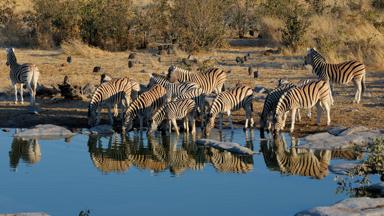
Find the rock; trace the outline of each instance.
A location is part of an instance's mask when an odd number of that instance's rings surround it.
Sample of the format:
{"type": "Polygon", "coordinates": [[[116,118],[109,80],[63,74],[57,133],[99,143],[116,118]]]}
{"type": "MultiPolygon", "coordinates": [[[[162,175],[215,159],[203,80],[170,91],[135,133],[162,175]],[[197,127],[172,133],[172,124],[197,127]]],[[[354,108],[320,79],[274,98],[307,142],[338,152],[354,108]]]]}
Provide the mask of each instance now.
{"type": "Polygon", "coordinates": [[[235,60],[237,64],[243,64],[244,62],[243,58],[242,58],[238,56],[237,56],[235,60]]]}
{"type": "Polygon", "coordinates": [[[339,126],[341,127],[335,127],[328,129],[328,133],[329,133],[335,136],[339,135],[339,134],[349,128],[345,127],[339,126]]]}
{"type": "Polygon", "coordinates": [[[352,169],[353,169],[361,165],[362,165],[362,163],[350,162],[348,163],[342,163],[331,165],[329,166],[329,170],[334,173],[340,175],[348,175],[352,169]]]}
{"type": "Polygon", "coordinates": [[[7,128],[3,128],[2,131],[5,132],[9,132],[11,130],[7,128]]]}
{"type": "Polygon", "coordinates": [[[50,216],[46,213],[42,212],[24,212],[20,213],[13,213],[1,214],[0,212],[0,216],[50,216]]]}
{"type": "Polygon", "coordinates": [[[114,132],[114,131],[111,125],[108,125],[104,124],[102,125],[98,125],[89,129],[89,130],[91,134],[100,135],[113,134],[114,132]]]}
{"type": "MultiPolygon", "coordinates": [[[[81,87],[81,94],[85,96],[90,96],[95,92],[96,88],[93,84],[89,83],[88,82],[85,86],[81,87]]],[[[101,80],[104,81],[105,83],[105,80],[101,80]]]]}
{"type": "Polygon", "coordinates": [[[71,64],[72,60],[72,57],[71,56],[67,56],[67,59],[66,60],[68,64],[71,64]]]}
{"type": "Polygon", "coordinates": [[[134,62],[130,60],[128,62],[128,68],[132,68],[134,66],[134,62]]]}
{"type": "Polygon", "coordinates": [[[363,197],[359,198],[350,198],[337,203],[331,206],[317,207],[300,212],[295,215],[298,216],[325,216],[329,215],[336,216],[342,216],[346,215],[353,216],[358,216],[363,215],[368,216],[379,215],[383,215],[384,209],[384,198],[374,198],[363,197]]]}
{"type": "Polygon", "coordinates": [[[18,132],[13,136],[25,139],[33,139],[31,138],[40,139],[53,139],[64,138],[69,137],[74,135],[76,135],[66,128],[59,126],[51,124],[39,124],[41,125],[36,125],[35,127],[18,132]]]}
{"type": "Polygon", "coordinates": [[[256,154],[250,149],[239,145],[239,144],[231,142],[221,142],[216,140],[208,139],[200,139],[196,141],[197,146],[198,145],[202,145],[216,148],[228,151],[234,153],[240,154],[251,155],[256,154]]]}
{"type": "Polygon", "coordinates": [[[372,143],[375,138],[379,137],[384,135],[384,130],[378,130],[380,129],[372,130],[362,126],[358,126],[350,128],[346,129],[342,128],[335,129],[331,129],[330,132],[325,132],[309,135],[302,138],[302,145],[298,146],[299,148],[318,149],[328,149],[332,150],[339,149],[353,148],[355,146],[359,146],[364,147],[372,143]],[[337,134],[336,136],[332,134],[337,134]]]}
{"type": "Polygon", "coordinates": [[[136,53],[131,53],[130,55],[129,53],[128,59],[135,59],[136,57],[136,53]]]}
{"type": "Polygon", "coordinates": [[[100,66],[96,66],[93,68],[93,72],[96,73],[101,71],[101,67],[100,66]]]}

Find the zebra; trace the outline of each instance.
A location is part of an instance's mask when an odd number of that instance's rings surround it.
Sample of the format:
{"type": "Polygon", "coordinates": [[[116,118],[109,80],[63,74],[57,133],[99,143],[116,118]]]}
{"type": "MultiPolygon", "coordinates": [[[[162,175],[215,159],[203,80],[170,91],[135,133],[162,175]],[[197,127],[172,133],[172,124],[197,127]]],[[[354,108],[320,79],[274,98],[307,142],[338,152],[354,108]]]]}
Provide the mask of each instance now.
{"type": "Polygon", "coordinates": [[[326,110],[327,116],[327,125],[329,125],[331,121],[330,116],[330,108],[331,104],[329,83],[325,81],[319,80],[317,81],[313,81],[307,84],[300,86],[292,88],[283,94],[280,98],[276,106],[275,112],[273,118],[274,127],[274,131],[277,132],[285,127],[284,126],[287,112],[291,110],[291,125],[290,132],[294,132],[294,128],[296,113],[297,109],[302,108],[310,108],[316,105],[317,109],[317,124],[320,125],[320,119],[323,106],[326,110]]]}
{"type": "Polygon", "coordinates": [[[179,96],[192,89],[199,88],[198,84],[190,82],[182,83],[170,83],[166,77],[159,74],[153,73],[150,76],[150,80],[147,86],[149,88],[156,84],[159,84],[165,88],[166,88],[167,92],[168,101],[170,101],[175,98],[179,96]]]}
{"type": "Polygon", "coordinates": [[[153,133],[157,128],[159,124],[165,120],[168,120],[169,132],[171,132],[171,123],[174,127],[177,135],[179,135],[179,131],[176,120],[180,119],[184,119],[184,130],[189,132],[189,121],[191,122],[192,130],[192,134],[195,134],[195,116],[196,104],[194,100],[190,99],[186,99],[180,100],[175,101],[165,104],[156,111],[153,116],[150,122],[150,129],[146,132],[149,134],[153,133]]]}
{"type": "Polygon", "coordinates": [[[239,108],[244,108],[246,112],[245,128],[248,128],[248,124],[250,119],[250,127],[253,127],[253,123],[254,124],[252,115],[253,113],[253,91],[250,87],[240,84],[235,87],[220,93],[216,97],[213,101],[209,109],[207,116],[208,121],[204,129],[204,135],[209,136],[210,131],[214,126],[216,116],[219,114],[220,122],[220,130],[222,130],[222,122],[223,116],[222,112],[226,112],[228,116],[230,125],[233,131],[233,127],[231,115],[231,111],[235,111],[241,109],[239,108]]]}
{"type": "Polygon", "coordinates": [[[30,93],[30,102],[32,107],[36,106],[35,105],[35,99],[37,84],[40,73],[37,66],[34,64],[27,63],[23,64],[18,64],[15,53],[13,48],[6,48],[7,60],[6,65],[10,67],[10,76],[11,82],[14,87],[15,93],[15,105],[18,101],[17,90],[17,84],[20,84],[20,101],[22,105],[24,103],[23,94],[23,85],[26,84],[28,89],[30,93]]]}
{"type": "Polygon", "coordinates": [[[233,173],[247,173],[253,170],[253,156],[247,155],[239,155],[231,153],[231,152],[219,150],[211,147],[208,150],[209,160],[212,164],[214,168],[220,172],[233,173]]]}
{"type": "Polygon", "coordinates": [[[11,149],[9,152],[10,167],[15,171],[19,163],[20,159],[21,159],[26,163],[30,164],[34,164],[40,161],[42,155],[40,145],[37,139],[29,139],[25,140],[17,137],[14,137],[12,142],[11,149]]]}
{"type": "Polygon", "coordinates": [[[111,126],[112,124],[113,126],[112,107],[116,118],[118,115],[118,106],[122,107],[121,108],[121,114],[123,114],[126,108],[130,104],[131,100],[137,97],[137,93],[140,89],[138,83],[127,77],[117,79],[112,79],[111,81],[102,83],[96,90],[93,95],[88,107],[88,124],[92,127],[99,124],[100,120],[100,113],[102,105],[106,105],[108,109],[108,114],[111,126]]]}
{"type": "Polygon", "coordinates": [[[124,117],[123,130],[131,130],[133,126],[133,122],[136,117],[138,117],[140,121],[140,132],[143,128],[143,123],[144,119],[148,121],[153,112],[159,108],[166,102],[167,98],[167,92],[165,88],[158,84],[156,84],[147,91],[138,96],[138,98],[131,103],[125,113],[124,117]]]}
{"type": "MultiPolygon", "coordinates": [[[[341,84],[347,84],[351,81],[353,81],[356,89],[355,97],[353,101],[355,103],[359,103],[361,99],[361,94],[365,92],[366,88],[365,80],[366,78],[366,72],[365,65],[359,61],[353,60],[337,64],[331,64],[327,63],[324,57],[314,48],[308,48],[307,51],[304,62],[305,65],[311,65],[313,68],[312,72],[320,79],[325,81],[329,81],[330,84],[334,83],[341,84]]],[[[333,86],[331,85],[331,92],[333,92],[333,86]]]]}
{"type": "Polygon", "coordinates": [[[263,108],[262,112],[260,116],[260,131],[263,136],[266,126],[269,131],[271,128],[271,122],[267,120],[272,116],[278,102],[281,96],[287,91],[295,87],[296,87],[296,85],[292,83],[288,82],[289,83],[279,84],[279,86],[273,90],[269,92],[264,102],[263,108]]]}
{"type": "Polygon", "coordinates": [[[195,73],[172,65],[169,67],[167,77],[171,82],[179,81],[180,82],[192,82],[196,83],[203,89],[204,93],[209,94],[213,92],[217,94],[221,92],[224,87],[224,83],[227,78],[227,72],[219,68],[211,68],[204,72],[199,72],[195,73]]]}
{"type": "Polygon", "coordinates": [[[201,88],[193,88],[195,89],[191,89],[183,94],[175,98],[175,101],[186,99],[192,99],[195,101],[196,107],[196,116],[197,114],[200,118],[201,122],[201,126],[205,125],[204,124],[205,118],[205,113],[207,102],[206,104],[205,98],[206,96],[201,88]]]}

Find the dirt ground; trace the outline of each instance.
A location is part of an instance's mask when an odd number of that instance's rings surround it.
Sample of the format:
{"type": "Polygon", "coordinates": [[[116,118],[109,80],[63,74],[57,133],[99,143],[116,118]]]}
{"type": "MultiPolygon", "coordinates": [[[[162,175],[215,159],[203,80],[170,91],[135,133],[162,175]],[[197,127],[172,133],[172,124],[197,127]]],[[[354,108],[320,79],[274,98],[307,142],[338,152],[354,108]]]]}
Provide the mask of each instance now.
{"type": "MultiPolygon", "coordinates": [[[[83,85],[87,83],[98,84],[101,73],[106,72],[114,77],[128,76],[144,84],[148,82],[150,73],[166,71],[169,66],[183,58],[188,57],[186,53],[178,52],[174,55],[166,55],[158,56],[149,51],[136,51],[137,55],[136,62],[133,68],[128,68],[128,62],[127,57],[130,52],[108,53],[104,55],[72,56],[73,61],[70,65],[66,63],[67,54],[60,50],[51,51],[24,49],[15,49],[19,63],[32,62],[38,66],[41,72],[39,83],[47,86],[61,83],[65,75],[68,75],[72,84],[83,85]],[[98,73],[92,72],[94,66],[101,66],[102,72],[98,73]]],[[[309,68],[302,67],[305,50],[299,56],[286,56],[282,54],[275,54],[265,55],[265,50],[277,48],[260,46],[257,41],[246,41],[247,46],[233,46],[208,52],[201,52],[193,55],[200,60],[215,58],[222,67],[230,68],[232,72],[228,77],[226,87],[234,86],[238,81],[253,87],[258,86],[269,88],[276,86],[278,79],[282,78],[294,81],[309,78],[314,78],[309,68]],[[260,74],[259,78],[255,79],[247,74],[250,65],[257,68],[260,74]],[[240,65],[235,61],[236,56],[243,56],[250,52],[250,57],[248,61],[240,65]]],[[[87,101],[71,101],[60,98],[50,99],[37,99],[39,115],[28,113],[29,96],[25,95],[26,102],[22,105],[13,103],[13,91],[10,85],[9,70],[5,64],[5,51],[0,53],[0,76],[4,78],[0,85],[0,127],[28,127],[38,124],[56,124],[76,128],[87,127],[87,101]]],[[[331,110],[331,126],[341,125],[346,126],[361,125],[373,128],[383,128],[384,122],[384,71],[380,69],[367,67],[367,94],[363,96],[360,104],[353,104],[354,90],[353,84],[346,86],[336,86],[334,94],[335,104],[331,110]]],[[[323,125],[319,127],[315,125],[316,117],[316,112],[314,108],[311,120],[304,116],[301,122],[297,122],[295,129],[299,135],[326,130],[325,121],[325,115],[322,119],[323,125]]],[[[259,119],[258,114],[262,112],[263,100],[255,101],[255,113],[254,117],[257,124],[259,119]]],[[[234,121],[241,124],[244,120],[244,111],[238,111],[234,113],[234,121]]],[[[103,118],[107,118],[106,113],[103,118]]]]}

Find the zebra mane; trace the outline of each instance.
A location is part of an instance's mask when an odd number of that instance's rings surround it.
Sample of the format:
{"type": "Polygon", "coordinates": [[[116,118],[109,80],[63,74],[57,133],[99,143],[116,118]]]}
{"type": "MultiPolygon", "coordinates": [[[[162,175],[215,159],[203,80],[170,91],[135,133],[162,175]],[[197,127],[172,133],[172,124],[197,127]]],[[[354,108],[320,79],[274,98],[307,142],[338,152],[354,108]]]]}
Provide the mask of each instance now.
{"type": "Polygon", "coordinates": [[[318,59],[323,60],[326,64],[326,60],[321,54],[321,53],[316,50],[317,49],[311,48],[310,51],[312,54],[312,58],[315,59],[315,58],[318,59]]]}
{"type": "Polygon", "coordinates": [[[287,98],[290,96],[291,89],[283,93],[279,99],[278,103],[277,103],[274,115],[275,117],[277,113],[282,111],[282,103],[284,103],[284,101],[287,101],[287,105],[288,105],[286,108],[285,107],[282,113],[287,111],[287,107],[289,107],[291,105],[291,101],[287,98]]]}
{"type": "Polygon", "coordinates": [[[11,60],[12,62],[17,64],[17,60],[16,56],[14,52],[14,49],[12,48],[6,48],[7,60],[8,63],[12,63],[8,61],[10,61],[11,60]]]}

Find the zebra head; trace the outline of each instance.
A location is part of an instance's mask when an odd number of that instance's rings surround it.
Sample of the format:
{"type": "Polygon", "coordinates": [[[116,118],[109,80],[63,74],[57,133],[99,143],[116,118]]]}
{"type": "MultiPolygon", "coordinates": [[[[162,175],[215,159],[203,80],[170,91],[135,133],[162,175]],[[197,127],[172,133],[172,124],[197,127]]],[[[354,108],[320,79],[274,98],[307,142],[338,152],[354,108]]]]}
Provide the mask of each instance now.
{"type": "Polygon", "coordinates": [[[157,122],[152,119],[149,121],[149,123],[150,127],[148,128],[147,135],[151,135],[157,130],[158,126],[157,122]]]}
{"type": "Polygon", "coordinates": [[[6,64],[7,66],[11,66],[9,65],[13,62],[17,62],[16,59],[16,57],[14,53],[14,49],[12,48],[6,48],[7,59],[6,64]]]}
{"type": "Polygon", "coordinates": [[[203,132],[204,132],[204,136],[207,137],[209,136],[212,128],[214,127],[215,119],[216,116],[214,115],[211,114],[213,113],[208,113],[207,115],[207,119],[208,119],[203,132]]]}
{"type": "Polygon", "coordinates": [[[166,77],[167,77],[167,79],[171,82],[175,82],[176,80],[175,72],[177,68],[176,66],[172,65],[168,68],[168,73],[166,77]]]}
{"type": "Polygon", "coordinates": [[[314,54],[316,51],[316,49],[314,48],[307,48],[307,53],[305,57],[304,58],[304,64],[303,64],[304,66],[309,65],[313,65],[314,58],[314,54]]]}

